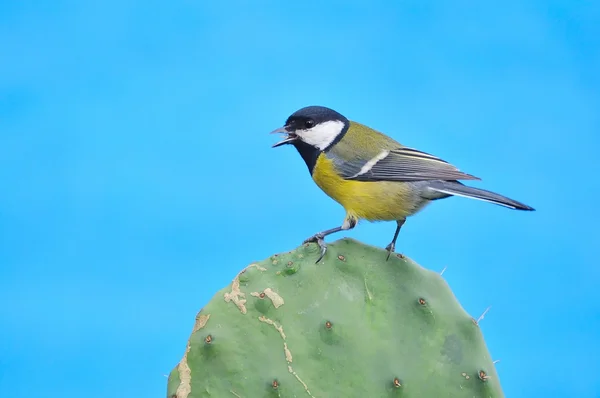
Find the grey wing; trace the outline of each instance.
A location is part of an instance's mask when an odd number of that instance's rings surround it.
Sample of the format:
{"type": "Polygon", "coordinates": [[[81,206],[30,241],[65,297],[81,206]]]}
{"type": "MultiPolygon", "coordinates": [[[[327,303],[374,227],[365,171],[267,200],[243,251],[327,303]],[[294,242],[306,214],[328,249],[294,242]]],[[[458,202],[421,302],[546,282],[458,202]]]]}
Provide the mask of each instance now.
{"type": "Polygon", "coordinates": [[[383,151],[371,159],[355,159],[348,161],[343,161],[333,154],[332,160],[343,177],[348,180],[365,181],[401,181],[446,180],[479,180],[479,178],[462,172],[449,163],[437,157],[415,149],[406,147],[402,147],[383,151]]]}

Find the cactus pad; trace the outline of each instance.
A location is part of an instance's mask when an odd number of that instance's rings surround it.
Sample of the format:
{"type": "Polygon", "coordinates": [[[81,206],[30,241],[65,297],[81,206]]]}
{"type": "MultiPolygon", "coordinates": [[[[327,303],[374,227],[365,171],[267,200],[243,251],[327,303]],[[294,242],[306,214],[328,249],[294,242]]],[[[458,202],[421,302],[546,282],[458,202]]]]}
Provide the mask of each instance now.
{"type": "Polygon", "coordinates": [[[198,314],[183,357],[168,377],[167,398],[229,397],[233,398],[294,397],[321,398],[343,397],[460,398],[492,398],[503,397],[498,377],[478,325],[462,308],[439,273],[424,269],[398,253],[386,261],[387,252],[348,238],[329,243],[326,256],[317,265],[318,247],[314,244],[303,245],[289,253],[276,255],[246,267],[229,286],[218,292],[198,314]]]}

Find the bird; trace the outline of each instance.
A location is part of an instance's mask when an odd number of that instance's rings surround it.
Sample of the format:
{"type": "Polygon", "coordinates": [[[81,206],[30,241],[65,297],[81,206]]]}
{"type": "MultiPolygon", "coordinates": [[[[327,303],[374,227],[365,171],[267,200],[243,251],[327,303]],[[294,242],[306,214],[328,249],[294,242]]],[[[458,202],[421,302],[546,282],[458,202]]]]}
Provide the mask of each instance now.
{"type": "Polygon", "coordinates": [[[448,162],[436,156],[411,147],[405,146],[383,133],[358,122],[352,121],[337,111],[324,106],[312,105],[297,110],[288,117],[283,126],[273,130],[270,134],[284,134],[283,139],[273,144],[271,148],[292,145],[304,161],[315,184],[328,196],[344,208],[345,216],[342,225],[321,231],[306,239],[303,243],[317,243],[320,249],[317,263],[325,256],[327,249],[325,237],[338,232],[352,230],[360,220],[375,221],[396,221],[396,227],[392,240],[386,247],[388,260],[395,249],[399,234],[408,217],[415,215],[431,202],[453,196],[459,196],[488,202],[516,210],[531,211],[536,210],[525,204],[494,192],[465,185],[459,180],[481,180],[481,178],[463,172],[448,162]]]}

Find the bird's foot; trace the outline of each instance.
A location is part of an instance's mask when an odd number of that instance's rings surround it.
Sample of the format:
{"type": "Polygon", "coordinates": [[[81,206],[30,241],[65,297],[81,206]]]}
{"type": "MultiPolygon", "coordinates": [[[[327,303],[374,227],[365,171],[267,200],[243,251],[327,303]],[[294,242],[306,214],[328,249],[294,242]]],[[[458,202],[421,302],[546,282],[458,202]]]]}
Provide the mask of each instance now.
{"type": "Polygon", "coordinates": [[[395,242],[390,242],[386,247],[385,249],[388,251],[388,255],[387,256],[386,261],[388,261],[391,255],[391,253],[395,251],[395,242]]]}
{"type": "Polygon", "coordinates": [[[320,256],[316,261],[317,264],[324,257],[327,250],[327,246],[324,240],[324,237],[322,233],[317,233],[304,241],[303,244],[310,243],[317,243],[320,249],[320,256]]]}

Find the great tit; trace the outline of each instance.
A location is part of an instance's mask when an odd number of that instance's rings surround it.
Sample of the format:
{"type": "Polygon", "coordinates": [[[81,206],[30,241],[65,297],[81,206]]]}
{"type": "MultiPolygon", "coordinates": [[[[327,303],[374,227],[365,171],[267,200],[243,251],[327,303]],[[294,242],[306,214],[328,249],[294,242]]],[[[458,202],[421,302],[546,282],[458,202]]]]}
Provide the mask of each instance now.
{"type": "Polygon", "coordinates": [[[394,250],[400,230],[408,217],[414,215],[432,201],[453,196],[461,196],[489,202],[513,209],[532,211],[532,207],[493,192],[466,186],[457,180],[480,180],[480,178],[462,172],[446,161],[427,153],[404,146],[380,132],[347,118],[333,109],[321,106],[309,106],[298,110],[289,116],[283,126],[270,133],[285,133],[284,139],[274,144],[273,148],[288,144],[293,145],[303,159],[314,181],[321,190],[344,207],[346,214],[342,225],[315,234],[302,243],[316,242],[320,248],[319,262],[325,255],[327,248],[323,238],[333,233],[354,228],[359,220],[378,221],[396,221],[397,225],[392,240],[386,247],[388,260],[394,250]]]}

